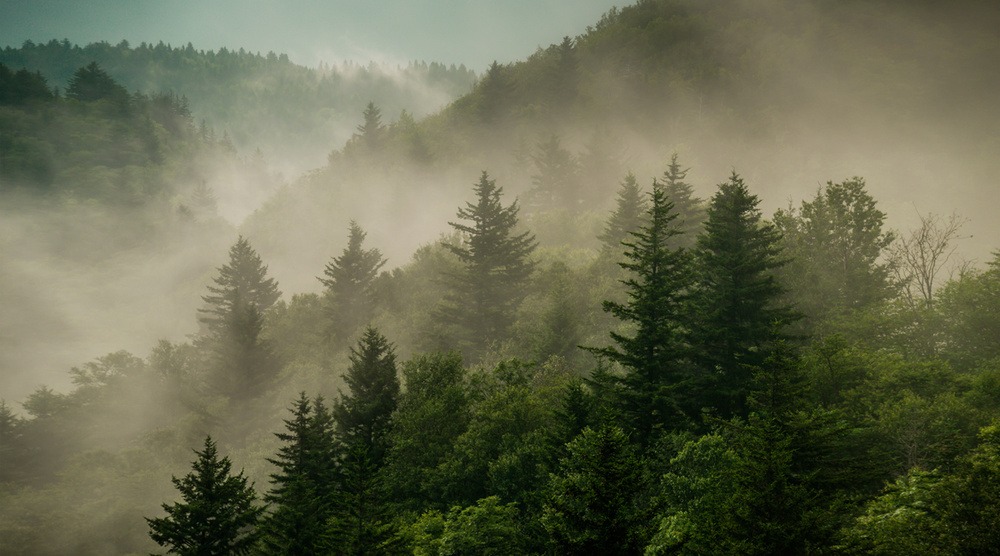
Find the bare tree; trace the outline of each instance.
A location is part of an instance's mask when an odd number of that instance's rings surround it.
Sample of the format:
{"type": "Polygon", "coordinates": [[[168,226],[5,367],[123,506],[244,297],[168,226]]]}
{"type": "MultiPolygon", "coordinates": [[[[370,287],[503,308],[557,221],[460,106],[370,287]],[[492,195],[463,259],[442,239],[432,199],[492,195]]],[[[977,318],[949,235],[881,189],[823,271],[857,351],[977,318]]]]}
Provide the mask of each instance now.
{"type": "Polygon", "coordinates": [[[932,213],[922,215],[918,213],[920,223],[908,236],[900,238],[893,247],[894,270],[909,303],[913,308],[922,300],[923,304],[930,305],[933,300],[936,279],[952,258],[956,251],[955,241],[964,237],[960,235],[960,230],[967,220],[954,213],[946,218],[932,213]]]}

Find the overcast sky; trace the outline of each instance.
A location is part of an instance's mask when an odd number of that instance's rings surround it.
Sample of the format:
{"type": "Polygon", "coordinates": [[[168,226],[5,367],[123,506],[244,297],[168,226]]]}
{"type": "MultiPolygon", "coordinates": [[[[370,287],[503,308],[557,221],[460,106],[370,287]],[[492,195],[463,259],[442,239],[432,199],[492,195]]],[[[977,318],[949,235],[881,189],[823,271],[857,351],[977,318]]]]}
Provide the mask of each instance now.
{"type": "Polygon", "coordinates": [[[462,64],[481,73],[494,59],[504,63],[524,59],[539,47],[560,42],[563,36],[579,36],[613,6],[624,4],[610,0],[447,0],[429,1],[379,0],[369,2],[341,0],[0,0],[0,45],[18,47],[26,40],[41,42],[65,38],[80,45],[103,40],[115,45],[124,39],[132,44],[164,42],[179,47],[191,42],[197,50],[243,47],[252,52],[288,54],[293,62],[313,67],[321,60],[329,63],[351,60],[358,62],[379,61],[404,64],[410,60],[462,64]]]}

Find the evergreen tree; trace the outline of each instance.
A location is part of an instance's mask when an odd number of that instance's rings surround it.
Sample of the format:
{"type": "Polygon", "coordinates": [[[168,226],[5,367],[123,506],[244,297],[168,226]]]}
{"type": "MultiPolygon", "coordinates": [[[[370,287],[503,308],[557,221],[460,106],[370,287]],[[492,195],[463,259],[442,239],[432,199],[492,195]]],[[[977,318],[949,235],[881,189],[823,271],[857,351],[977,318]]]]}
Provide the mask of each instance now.
{"type": "Polygon", "coordinates": [[[400,388],[393,345],[376,329],[368,326],[357,345],[350,350],[350,365],[344,379],[351,392],[342,395],[334,410],[337,433],[345,450],[341,459],[340,478],[341,506],[335,519],[332,533],[341,554],[372,554],[386,551],[395,533],[392,525],[387,503],[388,494],[382,470],[385,462],[392,417],[396,407],[400,388]]]}
{"type": "Polygon", "coordinates": [[[689,169],[682,168],[678,162],[678,156],[675,152],[671,157],[671,161],[662,178],[663,187],[667,198],[674,204],[674,209],[678,214],[677,227],[683,234],[675,236],[676,246],[682,246],[686,248],[693,248],[706,216],[704,204],[702,200],[694,196],[693,186],[685,182],[689,169]]]}
{"type": "Polygon", "coordinates": [[[312,403],[303,391],[291,410],[293,418],[285,420],[286,432],[274,434],[283,444],[275,458],[267,458],[278,469],[270,475],[272,487],[264,499],[270,504],[271,511],[262,525],[263,536],[262,549],[267,554],[310,555],[322,552],[327,542],[326,534],[329,522],[337,507],[335,464],[338,450],[334,436],[332,417],[319,396],[312,403]]]}
{"type": "Polygon", "coordinates": [[[123,111],[129,109],[130,97],[125,87],[119,84],[94,61],[76,71],[70,79],[66,94],[68,98],[84,102],[92,102],[106,99],[123,111]]]}
{"type": "Polygon", "coordinates": [[[248,555],[256,544],[260,535],[257,525],[264,511],[263,507],[255,505],[256,493],[241,471],[237,476],[231,475],[231,463],[228,457],[218,458],[216,443],[206,436],[203,451],[194,451],[198,457],[192,464],[192,472],[180,479],[172,477],[172,481],[181,494],[182,502],[162,505],[168,517],[158,518],[146,518],[152,539],[160,545],[168,548],[168,552],[184,556],[248,555]]]}
{"type": "Polygon", "coordinates": [[[598,429],[585,428],[578,437],[567,445],[568,456],[561,461],[560,470],[551,477],[550,492],[541,520],[557,553],[586,555],[599,554],[640,554],[651,536],[652,508],[642,499],[646,487],[642,463],[627,435],[618,427],[606,425],[598,429]]]}
{"type": "Polygon", "coordinates": [[[360,326],[371,320],[374,304],[372,286],[377,274],[386,261],[378,249],[363,249],[363,244],[366,234],[358,224],[352,220],[349,226],[348,244],[341,255],[326,265],[323,277],[317,278],[326,288],[325,297],[331,332],[337,337],[342,338],[351,334],[360,326]]]}
{"type": "Polygon", "coordinates": [[[387,448],[387,438],[391,428],[391,417],[396,408],[400,388],[393,345],[376,329],[368,326],[356,347],[350,349],[350,366],[343,378],[350,391],[346,396],[342,394],[341,399],[334,407],[334,417],[336,421],[338,434],[347,446],[361,446],[376,467],[380,467],[387,448]]]}
{"type": "Polygon", "coordinates": [[[341,506],[331,523],[330,536],[335,553],[353,556],[362,556],[391,553],[395,546],[396,532],[387,498],[387,489],[378,464],[371,456],[371,452],[359,442],[347,447],[340,469],[341,506]]]}
{"type": "Polygon", "coordinates": [[[646,442],[663,427],[675,428],[685,423],[689,416],[684,404],[691,378],[688,360],[690,350],[687,341],[688,328],[685,311],[693,281],[692,260],[688,250],[668,247],[673,237],[681,233],[674,224],[677,216],[661,185],[654,180],[647,223],[636,232],[631,232],[632,241],[624,243],[626,261],[619,265],[631,273],[624,282],[628,298],[626,302],[604,301],[604,310],[635,328],[632,336],[613,331],[609,334],[617,346],[587,349],[591,352],[621,365],[626,373],[620,378],[621,388],[614,388],[618,408],[627,419],[640,442],[646,442]]]}
{"type": "Polygon", "coordinates": [[[381,146],[382,140],[385,133],[385,127],[381,120],[381,110],[376,106],[374,102],[369,102],[363,113],[364,122],[357,127],[358,136],[364,145],[368,148],[369,152],[373,152],[381,146]]]}
{"type": "Polygon", "coordinates": [[[477,87],[478,95],[476,109],[481,122],[490,125],[507,116],[508,108],[512,102],[512,95],[514,91],[514,84],[509,75],[508,67],[493,61],[477,87]]]}
{"type": "Polygon", "coordinates": [[[618,193],[616,209],[609,218],[602,233],[598,238],[602,244],[602,253],[610,254],[616,258],[622,253],[622,243],[629,239],[631,233],[638,231],[646,221],[648,207],[634,173],[629,172],[621,183],[618,193]]]}
{"type": "Polygon", "coordinates": [[[402,369],[406,391],[400,398],[398,410],[394,417],[386,474],[396,500],[412,510],[436,505],[443,509],[443,495],[438,474],[440,468],[451,452],[457,438],[467,430],[470,419],[470,397],[466,385],[466,371],[463,366],[461,353],[451,352],[417,356],[405,362],[402,369]]]}
{"type": "Polygon", "coordinates": [[[478,184],[474,186],[476,201],[458,210],[457,216],[471,223],[448,223],[464,236],[461,245],[446,245],[458,258],[463,265],[462,271],[445,277],[451,290],[439,312],[440,321],[454,326],[465,353],[475,360],[489,342],[505,339],[517,306],[526,294],[525,285],[536,264],[530,257],[537,245],[531,232],[516,233],[518,208],[516,201],[507,207],[503,207],[500,200],[502,192],[484,171],[478,184]]]}
{"type": "Polygon", "coordinates": [[[215,285],[208,287],[210,295],[202,296],[207,305],[198,311],[204,315],[199,319],[206,325],[207,331],[199,340],[199,344],[211,353],[214,367],[212,380],[219,391],[231,397],[246,399],[257,396],[277,373],[279,365],[269,345],[262,336],[264,314],[277,300],[280,295],[275,280],[266,277],[267,268],[245,238],[241,236],[230,250],[230,262],[219,268],[219,275],[214,279],[215,285]]]}
{"type": "Polygon", "coordinates": [[[579,182],[578,165],[572,154],[562,146],[559,137],[553,134],[547,141],[539,143],[531,157],[537,173],[531,176],[533,187],[529,192],[527,197],[532,208],[542,210],[565,209],[575,213],[583,202],[583,192],[579,190],[579,182]]]}
{"type": "Polygon", "coordinates": [[[718,410],[722,417],[745,416],[745,404],[752,368],[759,367],[768,356],[766,346],[773,338],[773,331],[795,319],[794,312],[779,299],[785,291],[772,273],[787,262],[780,258],[780,234],[773,225],[761,221],[758,198],[750,193],[741,178],[734,172],[728,182],[720,185],[710,204],[704,233],[697,238],[697,293],[693,300],[695,327],[693,335],[704,382],[701,389],[705,404],[718,410]]]}

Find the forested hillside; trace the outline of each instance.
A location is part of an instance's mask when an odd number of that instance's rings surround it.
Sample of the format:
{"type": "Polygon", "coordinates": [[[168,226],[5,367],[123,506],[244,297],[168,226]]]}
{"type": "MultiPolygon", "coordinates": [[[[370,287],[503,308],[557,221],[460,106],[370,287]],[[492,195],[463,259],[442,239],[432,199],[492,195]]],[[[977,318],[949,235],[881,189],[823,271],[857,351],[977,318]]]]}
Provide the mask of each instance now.
{"type": "Polygon", "coordinates": [[[440,109],[455,98],[468,92],[476,75],[466,68],[416,61],[402,68],[346,61],[309,68],[294,64],[284,55],[252,53],[242,49],[196,50],[193,45],[173,47],[162,42],[132,46],[126,40],[116,45],[103,42],[81,46],[53,39],[45,43],[26,42],[19,48],[6,47],[0,53],[0,61],[10,67],[40,72],[51,84],[64,90],[75,70],[95,61],[129,91],[141,91],[147,94],[174,94],[186,98],[198,126],[205,125],[227,135],[241,154],[248,155],[259,148],[267,162],[290,177],[321,164],[333,146],[348,140],[366,103],[374,101],[395,118],[404,110],[421,116],[440,109]]]}
{"type": "MultiPolygon", "coordinates": [[[[1000,8],[988,2],[645,0],[611,12],[577,37],[567,37],[514,65],[493,64],[466,94],[426,117],[396,110],[381,86],[352,111],[350,137],[327,143],[324,164],[279,186],[268,159],[242,151],[220,128],[252,130],[271,115],[213,109],[208,93],[245,95],[247,82],[179,63],[165,75],[152,60],[240,60],[311,79],[326,71],[297,68],[282,58],[162,47],[28,45],[2,54],[38,57],[29,65],[0,66],[4,223],[0,279],[15,286],[0,301],[22,318],[4,328],[35,340],[38,354],[72,340],[59,313],[102,327],[102,305],[142,308],[147,325],[134,327],[153,349],[101,348],[69,370],[70,388],[34,385],[32,394],[0,403],[0,552],[16,554],[134,554],[210,547],[213,554],[990,554],[1000,541],[1000,248],[991,215],[998,150],[1000,8]],[[226,187],[269,194],[242,223],[220,219],[217,194],[226,187]],[[67,74],[53,52],[115,52],[117,63],[87,60],[67,74]],[[53,269],[68,276],[50,293],[31,286],[53,269]],[[158,92],[129,93],[133,80],[158,75],[158,92]],[[110,287],[82,287],[73,274],[101,277],[110,287]]],[[[281,100],[281,87],[266,78],[261,90],[281,100]]]]}

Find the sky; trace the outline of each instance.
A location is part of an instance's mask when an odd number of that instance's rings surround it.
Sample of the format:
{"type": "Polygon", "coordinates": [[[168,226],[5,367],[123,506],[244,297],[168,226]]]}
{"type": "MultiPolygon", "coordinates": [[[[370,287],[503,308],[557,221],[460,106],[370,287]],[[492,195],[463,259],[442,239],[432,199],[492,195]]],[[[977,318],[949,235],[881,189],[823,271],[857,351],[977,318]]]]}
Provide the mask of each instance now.
{"type": "Polygon", "coordinates": [[[191,43],[198,50],[238,49],[242,47],[251,52],[287,54],[294,63],[313,67],[320,62],[333,63],[349,60],[362,63],[371,61],[403,64],[413,60],[464,65],[480,73],[493,61],[507,63],[527,58],[538,48],[561,42],[562,37],[580,35],[613,6],[629,4],[610,0],[455,0],[424,1],[388,0],[369,2],[342,0],[1,0],[0,5],[0,46],[18,47],[26,40],[41,42],[66,39],[81,46],[102,40],[116,45],[125,39],[131,44],[164,42],[176,47],[191,43]]]}

